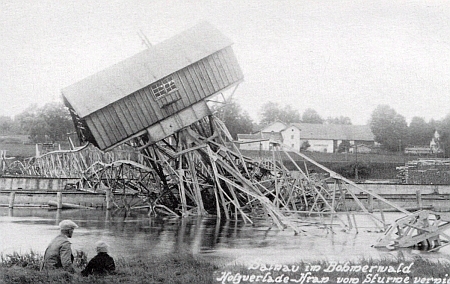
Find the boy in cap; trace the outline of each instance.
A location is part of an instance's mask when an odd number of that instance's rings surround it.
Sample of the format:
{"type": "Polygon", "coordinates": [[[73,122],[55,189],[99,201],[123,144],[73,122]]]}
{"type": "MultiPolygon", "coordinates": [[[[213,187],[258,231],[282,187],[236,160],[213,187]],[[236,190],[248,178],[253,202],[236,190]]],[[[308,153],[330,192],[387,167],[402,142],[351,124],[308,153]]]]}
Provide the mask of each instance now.
{"type": "Polygon", "coordinates": [[[115,268],[115,264],[113,258],[108,255],[108,244],[103,241],[97,241],[96,244],[97,255],[89,261],[86,267],[81,273],[83,276],[87,276],[91,274],[99,275],[103,275],[108,274],[114,272],[115,268]]]}
{"type": "Polygon", "coordinates": [[[60,231],[62,233],[53,239],[47,248],[44,255],[44,260],[41,266],[41,270],[43,269],[47,269],[62,268],[70,273],[74,273],[75,271],[72,265],[74,257],[73,257],[71,248],[71,244],[68,238],[71,238],[73,233],[74,229],[78,227],[77,224],[70,220],[64,220],[59,223],[60,231]]]}

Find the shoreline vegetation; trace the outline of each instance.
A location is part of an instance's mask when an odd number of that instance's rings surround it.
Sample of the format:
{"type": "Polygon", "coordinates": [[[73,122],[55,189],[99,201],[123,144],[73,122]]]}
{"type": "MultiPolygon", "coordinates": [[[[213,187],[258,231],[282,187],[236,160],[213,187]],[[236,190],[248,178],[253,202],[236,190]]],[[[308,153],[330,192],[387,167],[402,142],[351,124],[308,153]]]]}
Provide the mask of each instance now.
{"type": "Polygon", "coordinates": [[[418,256],[413,259],[362,259],[358,261],[337,262],[320,260],[311,262],[300,261],[292,264],[270,264],[256,263],[247,265],[235,264],[221,266],[201,260],[190,254],[174,254],[148,259],[127,259],[123,258],[115,259],[116,265],[116,271],[113,275],[84,277],[79,274],[84,262],[74,261],[77,273],[71,274],[62,270],[39,271],[39,265],[42,260],[42,255],[32,252],[26,253],[0,254],[0,283],[231,283],[235,284],[242,283],[450,283],[450,258],[433,261],[418,256]]]}

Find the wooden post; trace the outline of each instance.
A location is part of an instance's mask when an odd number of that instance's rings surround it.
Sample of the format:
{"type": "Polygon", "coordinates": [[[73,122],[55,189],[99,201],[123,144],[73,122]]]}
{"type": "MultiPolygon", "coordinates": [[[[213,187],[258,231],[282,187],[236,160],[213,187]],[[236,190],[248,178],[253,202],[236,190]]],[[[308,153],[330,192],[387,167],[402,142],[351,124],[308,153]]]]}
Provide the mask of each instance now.
{"type": "Polygon", "coordinates": [[[110,188],[107,188],[106,191],[106,209],[108,210],[112,209],[112,193],[110,188]]]}
{"type": "Polygon", "coordinates": [[[373,213],[373,195],[369,194],[368,195],[368,211],[371,213],[373,213]]]}
{"type": "Polygon", "coordinates": [[[62,209],[62,191],[58,191],[57,194],[57,209],[62,209]]]}
{"type": "Polygon", "coordinates": [[[422,210],[423,206],[421,192],[420,188],[419,190],[416,191],[416,193],[417,203],[420,210],[422,210]]]}
{"type": "Polygon", "coordinates": [[[56,212],[55,221],[55,225],[59,226],[59,224],[61,220],[61,213],[62,209],[57,209],[56,212]]]}
{"type": "Polygon", "coordinates": [[[110,210],[106,210],[105,219],[105,223],[108,223],[110,221],[111,217],[111,212],[110,210]]]}
{"type": "Polygon", "coordinates": [[[12,208],[14,207],[14,203],[15,195],[16,193],[13,191],[10,192],[9,202],[9,206],[7,207],[12,208]]]}

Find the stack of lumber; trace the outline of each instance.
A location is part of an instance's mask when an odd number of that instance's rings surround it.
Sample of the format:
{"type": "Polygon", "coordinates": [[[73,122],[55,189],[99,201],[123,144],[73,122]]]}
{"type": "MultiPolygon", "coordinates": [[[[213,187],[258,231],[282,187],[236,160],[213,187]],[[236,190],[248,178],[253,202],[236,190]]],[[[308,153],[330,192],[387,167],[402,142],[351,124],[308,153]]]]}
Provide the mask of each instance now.
{"type": "Polygon", "coordinates": [[[405,164],[405,166],[397,167],[397,176],[403,183],[410,184],[430,184],[441,185],[450,184],[450,159],[420,159],[418,160],[410,161],[405,164]]]}

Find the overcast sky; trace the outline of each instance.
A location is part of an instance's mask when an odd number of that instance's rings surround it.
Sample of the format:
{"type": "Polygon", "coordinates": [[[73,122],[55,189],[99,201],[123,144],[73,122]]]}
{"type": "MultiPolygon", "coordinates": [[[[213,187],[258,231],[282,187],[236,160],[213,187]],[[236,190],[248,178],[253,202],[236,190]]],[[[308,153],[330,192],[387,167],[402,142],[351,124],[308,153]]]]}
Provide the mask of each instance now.
{"type": "Polygon", "coordinates": [[[165,0],[147,1],[76,0],[72,1],[0,0],[0,77],[0,115],[16,115],[33,103],[40,105],[60,99],[61,89],[145,49],[137,32],[142,31],[152,43],[156,44],[204,20],[208,21],[234,41],[233,47],[244,74],[244,81],[235,92],[235,98],[256,122],[261,105],[269,101],[290,105],[301,112],[308,108],[314,108],[322,117],[349,116],[354,124],[366,124],[377,104],[388,104],[409,121],[414,116],[441,119],[450,112],[450,1],[395,1],[363,0],[357,1],[321,0],[293,0],[289,1],[259,0],[169,1],[165,0]]]}

